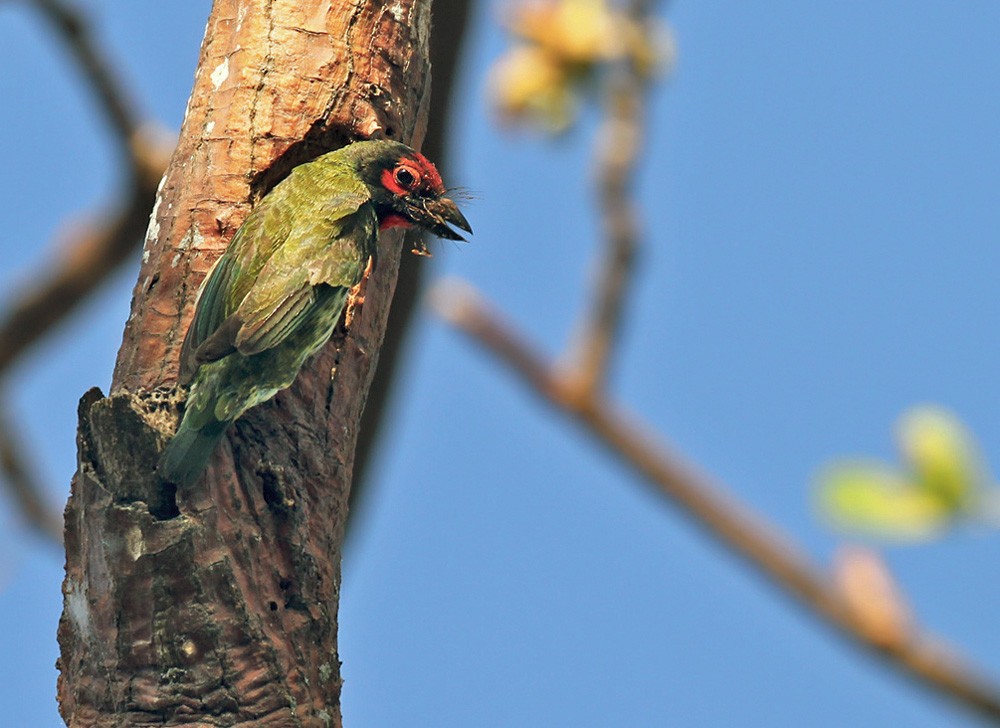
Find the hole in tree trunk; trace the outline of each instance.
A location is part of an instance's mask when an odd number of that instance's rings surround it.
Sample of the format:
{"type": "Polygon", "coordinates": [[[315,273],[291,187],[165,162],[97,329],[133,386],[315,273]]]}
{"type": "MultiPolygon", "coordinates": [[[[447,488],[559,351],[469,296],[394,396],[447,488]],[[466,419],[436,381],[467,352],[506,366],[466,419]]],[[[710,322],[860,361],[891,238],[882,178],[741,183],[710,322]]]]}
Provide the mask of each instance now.
{"type": "Polygon", "coordinates": [[[177,486],[172,483],[163,482],[158,489],[154,490],[148,503],[148,510],[151,515],[158,520],[168,520],[181,515],[176,500],[177,486]]]}

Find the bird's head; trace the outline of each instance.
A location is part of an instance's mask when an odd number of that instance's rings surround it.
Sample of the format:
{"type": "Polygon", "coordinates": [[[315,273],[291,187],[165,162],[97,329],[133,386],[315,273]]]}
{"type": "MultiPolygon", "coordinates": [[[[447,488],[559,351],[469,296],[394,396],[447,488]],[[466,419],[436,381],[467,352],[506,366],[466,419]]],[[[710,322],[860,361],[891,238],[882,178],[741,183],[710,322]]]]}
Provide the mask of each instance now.
{"type": "Polygon", "coordinates": [[[453,201],[446,196],[447,191],[434,164],[421,154],[401,143],[385,141],[358,142],[352,147],[358,147],[358,170],[371,191],[381,228],[418,226],[444,239],[465,240],[450,225],[471,233],[471,226],[453,201]]]}

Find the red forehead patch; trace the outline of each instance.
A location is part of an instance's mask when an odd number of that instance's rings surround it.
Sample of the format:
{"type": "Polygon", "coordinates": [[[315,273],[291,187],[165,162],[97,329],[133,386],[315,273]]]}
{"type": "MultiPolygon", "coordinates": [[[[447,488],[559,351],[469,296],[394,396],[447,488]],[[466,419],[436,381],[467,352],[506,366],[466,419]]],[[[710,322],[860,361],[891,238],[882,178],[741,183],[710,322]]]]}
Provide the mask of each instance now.
{"type": "Polygon", "coordinates": [[[443,194],[445,190],[441,177],[434,164],[420,153],[415,153],[414,157],[407,161],[412,161],[419,171],[421,177],[424,181],[424,185],[439,194],[443,194]]]}

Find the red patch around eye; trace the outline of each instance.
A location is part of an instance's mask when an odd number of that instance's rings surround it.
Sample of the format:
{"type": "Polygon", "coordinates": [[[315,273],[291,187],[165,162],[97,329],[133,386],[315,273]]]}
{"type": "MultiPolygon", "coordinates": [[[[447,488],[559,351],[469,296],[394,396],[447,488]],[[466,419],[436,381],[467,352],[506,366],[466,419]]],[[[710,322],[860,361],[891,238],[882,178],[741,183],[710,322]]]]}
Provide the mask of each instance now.
{"type": "Polygon", "coordinates": [[[409,191],[402,187],[401,187],[395,179],[392,169],[386,169],[382,171],[381,182],[384,187],[395,195],[406,195],[409,191]]]}
{"type": "Polygon", "coordinates": [[[389,214],[380,221],[379,228],[381,230],[397,227],[407,228],[412,226],[412,222],[401,215],[397,214],[389,214]]]}

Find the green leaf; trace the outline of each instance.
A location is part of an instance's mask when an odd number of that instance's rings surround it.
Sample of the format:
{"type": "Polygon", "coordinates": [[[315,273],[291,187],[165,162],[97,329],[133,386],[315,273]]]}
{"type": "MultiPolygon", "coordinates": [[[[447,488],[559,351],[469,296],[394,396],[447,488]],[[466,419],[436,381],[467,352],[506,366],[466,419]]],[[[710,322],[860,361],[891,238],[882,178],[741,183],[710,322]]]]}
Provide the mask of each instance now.
{"type": "Polygon", "coordinates": [[[926,406],[912,409],[902,416],[898,425],[898,437],[901,450],[917,487],[943,502],[947,507],[955,511],[967,509],[982,486],[983,471],[973,438],[954,415],[939,408],[926,406]]]}
{"type": "Polygon", "coordinates": [[[876,536],[909,540],[923,539],[933,535],[947,525],[954,515],[954,510],[932,490],[918,486],[898,473],[878,463],[854,462],[829,467],[820,477],[819,501],[822,512],[841,528],[869,533],[876,536]]]}

